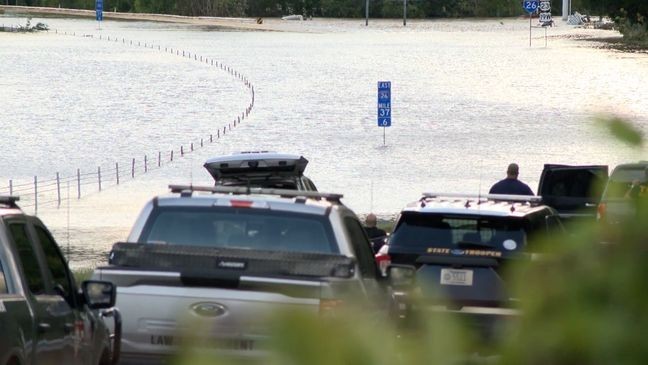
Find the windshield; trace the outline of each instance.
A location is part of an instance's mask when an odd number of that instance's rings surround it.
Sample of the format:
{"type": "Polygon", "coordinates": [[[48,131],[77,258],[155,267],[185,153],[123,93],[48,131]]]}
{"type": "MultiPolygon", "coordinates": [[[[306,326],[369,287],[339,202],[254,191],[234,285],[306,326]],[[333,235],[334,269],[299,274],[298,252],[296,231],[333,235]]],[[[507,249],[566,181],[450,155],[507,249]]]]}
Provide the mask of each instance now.
{"type": "Polygon", "coordinates": [[[524,246],[525,242],[525,235],[522,225],[522,220],[509,217],[475,217],[429,214],[412,213],[402,215],[401,219],[390,240],[390,246],[426,249],[429,253],[433,253],[435,248],[459,248],[463,249],[470,248],[507,251],[516,250],[524,246]]]}
{"type": "Polygon", "coordinates": [[[178,245],[229,248],[244,248],[266,250],[322,253],[339,253],[327,217],[316,215],[274,211],[266,209],[197,207],[162,207],[150,217],[139,241],[143,243],[152,243],[178,245]]]}

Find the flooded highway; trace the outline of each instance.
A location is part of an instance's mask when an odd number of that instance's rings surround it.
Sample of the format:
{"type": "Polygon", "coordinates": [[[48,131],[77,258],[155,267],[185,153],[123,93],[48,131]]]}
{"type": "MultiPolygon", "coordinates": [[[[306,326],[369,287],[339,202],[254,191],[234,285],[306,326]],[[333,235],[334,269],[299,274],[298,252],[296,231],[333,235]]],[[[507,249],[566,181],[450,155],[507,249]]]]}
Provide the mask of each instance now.
{"type": "MultiPolygon", "coordinates": [[[[320,190],[344,193],[344,202],[360,214],[393,215],[424,191],[482,193],[505,174],[506,165],[515,160],[520,166],[520,178],[535,189],[544,163],[587,164],[610,164],[646,159],[648,150],[635,150],[611,139],[592,119],[603,112],[629,117],[644,133],[648,132],[648,104],[645,87],[648,82],[648,55],[611,51],[583,38],[615,35],[610,31],[575,29],[561,23],[550,29],[546,48],[543,29],[533,29],[533,45],[529,48],[527,19],[412,21],[404,28],[400,20],[370,21],[320,19],[304,22],[266,21],[280,31],[258,32],[221,30],[208,27],[164,23],[104,21],[99,30],[95,21],[81,19],[32,19],[47,23],[52,30],[47,33],[19,34],[0,33],[1,97],[0,118],[4,151],[0,164],[0,187],[8,181],[30,181],[35,176],[51,178],[57,172],[67,175],[122,163],[178,148],[222,129],[248,105],[250,96],[246,88],[224,71],[158,50],[96,39],[99,34],[183,50],[227,64],[246,76],[255,85],[255,105],[249,117],[227,135],[155,171],[77,200],[72,186],[64,188],[61,208],[43,206],[38,212],[64,248],[69,247],[72,266],[85,267],[101,262],[113,242],[124,239],[142,204],[156,194],[165,193],[167,183],[212,183],[202,164],[209,157],[244,150],[268,150],[302,154],[311,161],[306,171],[320,190]],[[383,130],[376,125],[376,81],[392,81],[392,123],[383,146],[383,130]],[[56,35],[55,30],[75,33],[71,36],[56,35]]],[[[25,19],[4,15],[0,24],[24,24],[25,19]]]]}

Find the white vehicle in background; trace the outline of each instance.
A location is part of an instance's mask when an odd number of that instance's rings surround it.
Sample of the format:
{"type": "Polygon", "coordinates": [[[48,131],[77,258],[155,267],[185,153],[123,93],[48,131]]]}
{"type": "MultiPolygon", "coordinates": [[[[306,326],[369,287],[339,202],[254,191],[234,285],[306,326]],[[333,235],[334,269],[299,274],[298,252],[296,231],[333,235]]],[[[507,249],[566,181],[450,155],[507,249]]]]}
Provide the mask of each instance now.
{"type": "Polygon", "coordinates": [[[98,267],[94,273],[93,278],[112,281],[117,287],[117,303],[123,319],[122,364],[140,364],[164,361],[177,353],[182,334],[189,330],[180,318],[187,318],[201,325],[190,329],[193,336],[208,340],[210,349],[219,354],[247,357],[263,356],[268,334],[264,319],[275,310],[303,310],[315,314],[326,313],[352,298],[366,301],[367,311],[374,307],[379,314],[389,303],[387,291],[381,283],[368,239],[357,216],[340,202],[341,195],[291,190],[221,187],[171,186],[173,195],[153,198],[144,208],[125,243],[116,243],[111,252],[108,266],[98,267]]]}
{"type": "Polygon", "coordinates": [[[309,178],[303,175],[308,162],[303,156],[264,151],[248,151],[212,158],[206,161],[204,166],[214,179],[216,186],[241,186],[263,188],[270,188],[309,191],[317,191],[316,187],[309,178]]]}

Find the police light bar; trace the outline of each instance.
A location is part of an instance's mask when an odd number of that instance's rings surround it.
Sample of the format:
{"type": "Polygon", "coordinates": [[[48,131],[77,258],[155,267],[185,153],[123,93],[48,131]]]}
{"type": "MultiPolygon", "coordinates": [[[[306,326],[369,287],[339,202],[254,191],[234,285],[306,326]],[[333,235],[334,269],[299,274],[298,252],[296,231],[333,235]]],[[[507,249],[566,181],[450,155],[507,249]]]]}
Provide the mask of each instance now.
{"type": "Polygon", "coordinates": [[[342,194],[315,192],[317,191],[303,191],[283,189],[254,188],[242,187],[212,186],[177,185],[168,185],[172,193],[190,194],[198,191],[205,192],[229,194],[243,194],[248,195],[252,194],[267,195],[275,195],[283,197],[297,197],[323,199],[330,201],[339,202],[343,196],[342,194]]]}
{"type": "Polygon", "coordinates": [[[542,197],[540,196],[519,195],[503,194],[472,194],[450,193],[441,193],[423,192],[423,198],[429,198],[433,199],[444,198],[469,199],[473,199],[483,201],[489,200],[498,201],[517,202],[540,203],[542,202],[542,197]]]}

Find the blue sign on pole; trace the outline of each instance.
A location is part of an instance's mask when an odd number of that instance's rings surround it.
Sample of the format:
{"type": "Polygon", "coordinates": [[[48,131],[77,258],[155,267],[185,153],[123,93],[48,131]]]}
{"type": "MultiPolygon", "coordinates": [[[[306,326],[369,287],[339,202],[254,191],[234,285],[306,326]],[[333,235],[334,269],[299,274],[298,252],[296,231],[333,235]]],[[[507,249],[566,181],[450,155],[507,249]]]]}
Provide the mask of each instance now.
{"type": "Polygon", "coordinates": [[[102,21],[103,19],[103,0],[96,0],[95,8],[96,12],[96,20],[98,21],[102,21]]]}
{"type": "Polygon", "coordinates": [[[391,127],[391,81],[379,81],[378,86],[377,117],[377,123],[379,127],[391,127]]]}
{"type": "Polygon", "coordinates": [[[539,1],[537,0],[524,0],[523,3],[523,7],[525,10],[526,11],[531,14],[537,11],[537,10],[539,6],[539,1]]]}

